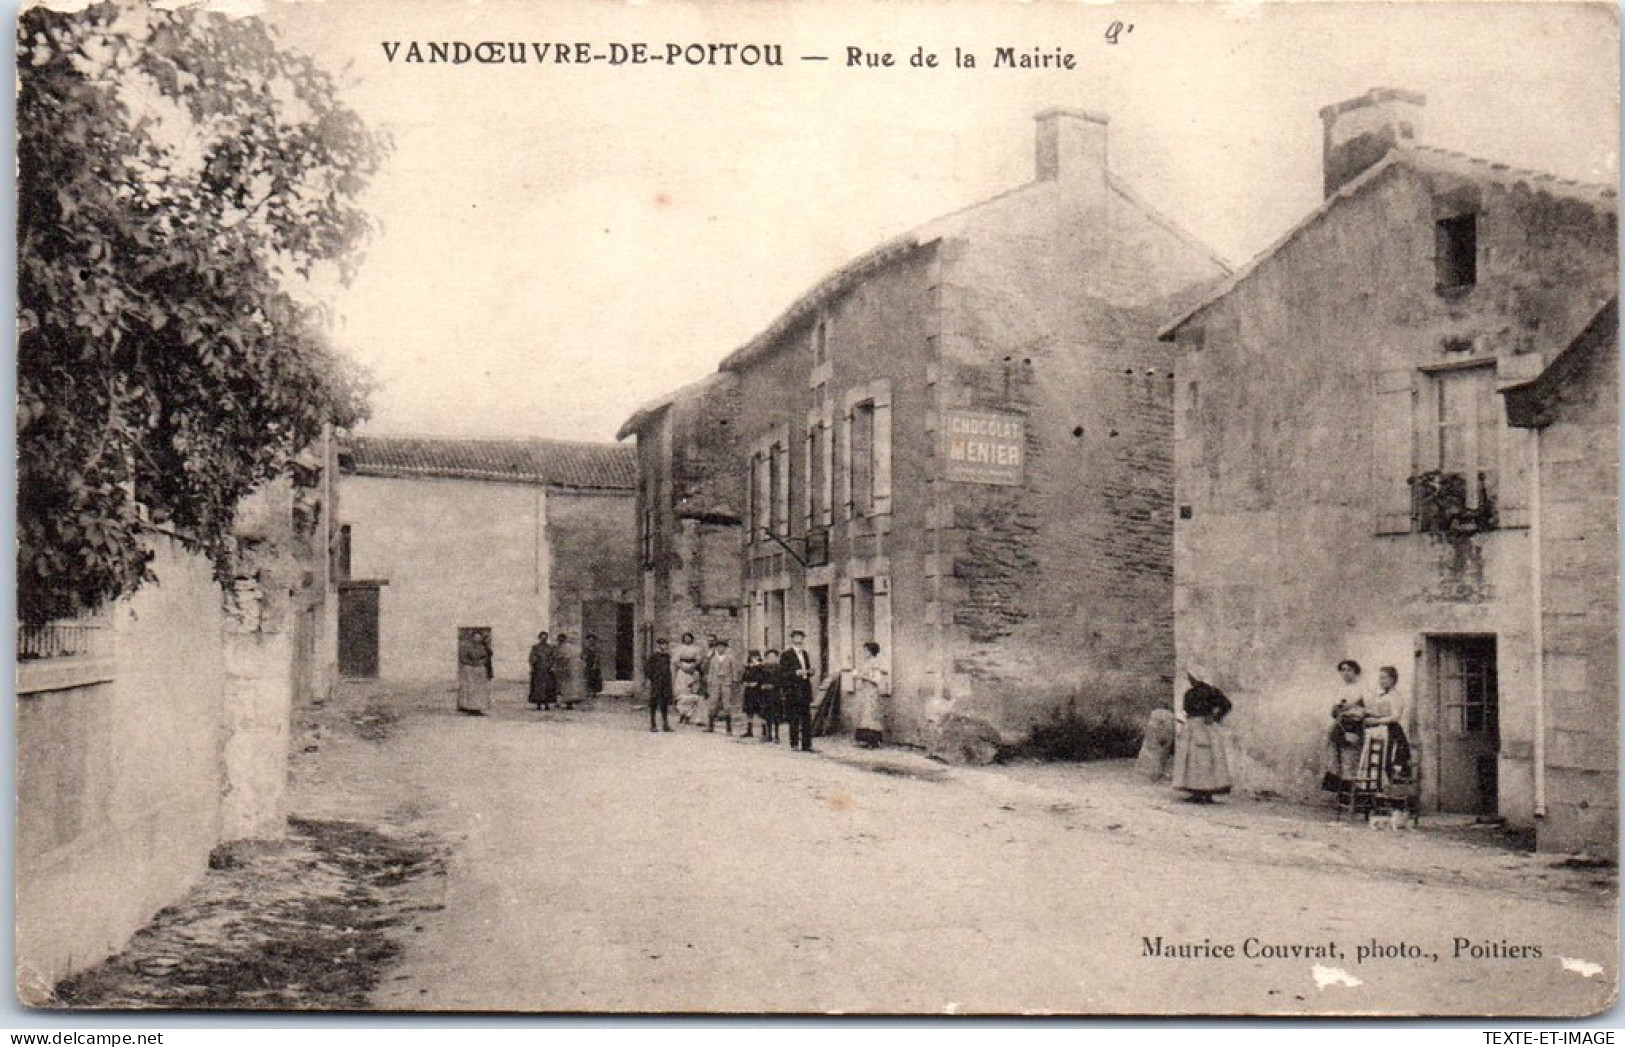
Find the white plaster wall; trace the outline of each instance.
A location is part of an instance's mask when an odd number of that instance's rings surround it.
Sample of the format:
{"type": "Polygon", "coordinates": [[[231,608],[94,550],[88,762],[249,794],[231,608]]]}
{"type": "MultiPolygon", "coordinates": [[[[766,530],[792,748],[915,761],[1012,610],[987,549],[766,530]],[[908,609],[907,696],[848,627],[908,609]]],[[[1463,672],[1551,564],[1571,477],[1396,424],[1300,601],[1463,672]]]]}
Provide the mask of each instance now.
{"type": "Polygon", "coordinates": [[[19,997],[35,1001],[58,980],[113,953],[162,907],[173,902],[203,874],[209,853],[221,838],[222,776],[221,698],[224,684],[220,593],[206,561],[162,546],[154,566],[160,579],[114,609],[116,679],[109,684],[24,695],[17,705],[16,949],[19,997]]]}
{"type": "Polygon", "coordinates": [[[494,668],[498,678],[523,679],[528,675],[528,651],[539,630],[549,629],[549,552],[545,528],[546,492],[540,486],[450,479],[344,476],[340,505],[341,521],[351,528],[351,578],[387,580],[380,592],[380,678],[406,682],[454,681],[456,674],[456,640],[458,626],[489,627],[493,630],[494,668]]]}

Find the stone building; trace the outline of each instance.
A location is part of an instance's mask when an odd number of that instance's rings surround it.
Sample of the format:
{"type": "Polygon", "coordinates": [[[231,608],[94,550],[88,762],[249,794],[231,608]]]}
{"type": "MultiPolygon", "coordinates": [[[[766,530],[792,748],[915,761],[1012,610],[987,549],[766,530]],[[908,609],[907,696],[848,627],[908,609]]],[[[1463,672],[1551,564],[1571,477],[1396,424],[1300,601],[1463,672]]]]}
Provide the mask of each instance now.
{"type": "Polygon", "coordinates": [[[640,584],[638,602],[642,651],[649,651],[656,636],[677,640],[684,633],[725,637],[739,650],[745,643],[741,579],[743,531],[744,481],[737,468],[738,377],[723,371],[641,408],[621,429],[616,439],[637,436],[640,584]]]}
{"type": "Polygon", "coordinates": [[[344,676],[417,683],[455,680],[458,636],[463,629],[488,630],[495,677],[520,681],[528,676],[528,651],[539,631],[565,632],[578,644],[586,633],[597,636],[607,691],[632,678],[635,634],[635,465],[632,450],[614,445],[543,440],[352,436],[342,446],[338,667],[344,676]]]}
{"type": "MultiPolygon", "coordinates": [[[[933,745],[956,719],[1014,741],[1070,702],[1092,715],[1137,724],[1171,687],[1171,359],[1156,330],[1228,271],[1209,251],[1137,198],[1107,167],[1108,119],[1085,111],[1049,110],[1038,115],[1035,180],[887,242],[831,274],[723,362],[713,383],[641,411],[622,432],[639,434],[642,490],[659,502],[694,491],[692,480],[665,489],[660,477],[696,470],[714,486],[702,501],[739,520],[742,629],[748,648],[782,647],[790,630],[804,629],[818,668],[829,679],[850,669],[863,642],[877,640],[891,671],[886,733],[897,742],[933,745]]],[[[645,514],[660,534],[673,526],[666,507],[645,514]]],[[[646,566],[658,576],[672,565],[657,558],[646,566]]]]}
{"type": "MultiPolygon", "coordinates": [[[[1540,485],[1536,435],[1509,424],[1499,389],[1543,374],[1615,294],[1617,202],[1612,192],[1420,145],[1424,98],[1406,91],[1378,90],[1323,110],[1325,203],[1166,330],[1177,343],[1175,609],[1180,667],[1203,666],[1234,699],[1241,783],[1306,797],[1320,780],[1319,751],[1339,684],[1333,667],[1344,657],[1362,662],[1369,682],[1380,665],[1394,665],[1408,694],[1426,810],[1500,815],[1523,827],[1550,813],[1552,747],[1542,737],[1541,676],[1583,683],[1585,705],[1613,708],[1613,650],[1585,640],[1592,669],[1553,660],[1542,646],[1541,569],[1531,543],[1540,485]]],[[[1613,429],[1613,397],[1598,385],[1590,415],[1554,418],[1561,436],[1540,438],[1572,448],[1575,428],[1613,429]]],[[[1612,501],[1583,520],[1564,509],[1565,534],[1611,544],[1615,530],[1612,501]]],[[[1563,753],[1576,769],[1614,771],[1612,713],[1605,756],[1568,738],[1563,753]]],[[[1590,372],[1564,381],[1602,381],[1590,372]]]]}

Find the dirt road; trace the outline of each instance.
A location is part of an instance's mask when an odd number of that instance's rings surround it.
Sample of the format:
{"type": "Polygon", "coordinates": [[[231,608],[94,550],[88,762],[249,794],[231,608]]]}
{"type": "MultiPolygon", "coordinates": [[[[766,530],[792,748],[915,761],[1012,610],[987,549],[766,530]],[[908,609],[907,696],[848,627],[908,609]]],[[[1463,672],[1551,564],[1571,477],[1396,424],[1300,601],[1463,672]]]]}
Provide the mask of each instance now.
{"type": "Polygon", "coordinates": [[[508,694],[488,718],[460,717],[433,697],[405,716],[366,763],[306,769],[301,790],[313,815],[354,814],[363,806],[419,823],[444,844],[448,871],[425,888],[439,895],[372,1002],[383,1009],[538,1011],[1273,1013],[1579,1014],[1607,1007],[1616,979],[1617,921],[1611,873],[1458,839],[1472,831],[1379,832],[1334,822],[1327,813],[1241,799],[1209,809],[1177,803],[1167,789],[1138,779],[1127,765],[948,768],[906,751],[870,755],[829,739],[815,756],[686,728],[656,736],[630,706],[539,715],[508,694]]]}

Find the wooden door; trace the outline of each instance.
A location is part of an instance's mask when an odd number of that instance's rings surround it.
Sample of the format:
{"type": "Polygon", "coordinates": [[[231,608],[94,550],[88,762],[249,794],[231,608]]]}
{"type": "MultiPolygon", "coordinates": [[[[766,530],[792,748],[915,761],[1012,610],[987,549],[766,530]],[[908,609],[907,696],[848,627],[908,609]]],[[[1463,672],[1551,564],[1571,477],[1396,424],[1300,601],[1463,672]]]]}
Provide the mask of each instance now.
{"type": "Polygon", "coordinates": [[[338,658],[340,675],[351,678],[377,678],[379,674],[379,585],[349,583],[339,586],[339,643],[338,658]]]}
{"type": "Polygon", "coordinates": [[[1495,637],[1469,636],[1465,637],[1437,637],[1429,639],[1437,731],[1437,786],[1438,810],[1452,813],[1495,814],[1498,809],[1498,694],[1495,637]]]}

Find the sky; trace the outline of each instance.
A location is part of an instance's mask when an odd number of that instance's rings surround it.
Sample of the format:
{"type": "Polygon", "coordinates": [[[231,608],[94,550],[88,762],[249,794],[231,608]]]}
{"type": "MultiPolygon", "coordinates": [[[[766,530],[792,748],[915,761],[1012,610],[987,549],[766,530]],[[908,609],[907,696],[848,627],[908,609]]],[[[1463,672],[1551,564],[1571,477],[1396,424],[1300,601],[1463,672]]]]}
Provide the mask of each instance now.
{"type": "Polygon", "coordinates": [[[611,2],[607,0],[326,0],[266,7],[287,43],[338,73],[346,102],[394,139],[392,155],[363,200],[380,225],[357,279],[334,299],[335,337],[379,382],[368,432],[609,440],[639,405],[706,375],[828,273],[888,237],[1031,180],[1035,113],[1059,105],[1109,114],[1111,167],[1136,193],[1236,266],[1256,255],[1320,202],[1321,107],[1384,85],[1426,93],[1423,142],[1579,180],[1615,184],[1618,160],[1618,33],[1613,6],[1557,4],[1203,4],[1026,2],[611,2]],[[780,46],[783,66],[538,64],[528,44],[649,44],[732,43],[780,46]],[[406,62],[411,42],[525,43],[526,64],[406,62]],[[996,47],[1073,56],[1073,68],[994,68],[996,47]],[[848,66],[847,48],[894,56],[892,67],[848,66]],[[938,56],[935,69],[911,65],[916,48],[938,56]],[[956,65],[955,48],[976,58],[975,69],[956,65]]]}

